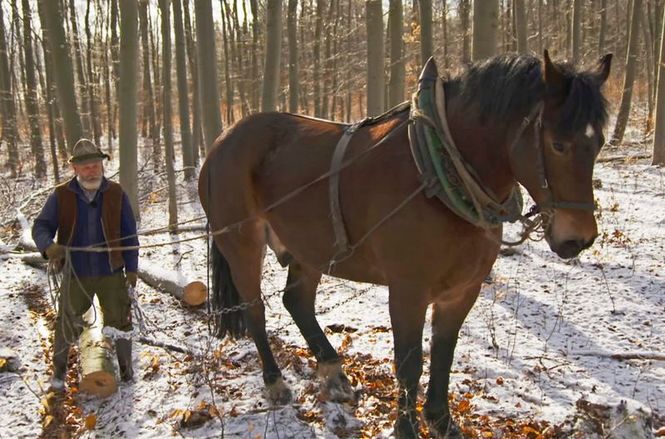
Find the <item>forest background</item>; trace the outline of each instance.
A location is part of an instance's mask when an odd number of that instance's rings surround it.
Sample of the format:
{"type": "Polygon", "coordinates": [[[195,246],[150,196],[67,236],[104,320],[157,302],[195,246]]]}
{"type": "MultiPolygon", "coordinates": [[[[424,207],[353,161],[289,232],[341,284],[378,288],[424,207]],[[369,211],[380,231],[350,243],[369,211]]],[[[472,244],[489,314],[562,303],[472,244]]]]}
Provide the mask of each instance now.
{"type": "MultiPolygon", "coordinates": [[[[657,277],[663,268],[663,167],[665,160],[665,95],[663,35],[665,0],[457,0],[453,1],[267,0],[0,0],[0,197],[0,248],[13,250],[25,243],[25,231],[54,185],[72,176],[67,161],[75,140],[87,136],[112,156],[106,175],[120,181],[130,196],[143,231],[152,226],[184,231],[182,222],[201,215],[194,182],[208,146],[222,131],[245,116],[261,111],[287,111],[348,122],[379,114],[411,97],[423,62],[433,55],[443,75],[456,76],[470,63],[511,51],[541,56],[545,48],[556,59],[591,68],[605,53],[614,53],[611,76],[604,88],[610,110],[606,147],[597,170],[597,191],[604,229],[595,252],[568,266],[535,244],[498,261],[494,283],[486,285],[476,311],[488,319],[469,319],[469,328],[458,362],[477,365],[478,373],[458,367],[459,383],[497,369],[492,392],[505,387],[498,413],[517,408],[530,415],[549,398],[569,409],[577,394],[530,399],[518,393],[519,386],[534,387],[525,375],[481,359],[489,336],[497,356],[523,359],[525,366],[542,359],[538,341],[517,342],[530,333],[515,322],[515,332],[501,335],[521,313],[542,317],[547,334],[544,350],[554,358],[553,343],[597,337],[601,347],[616,333],[643,349],[662,353],[662,286],[657,277]],[[562,311],[577,293],[591,315],[562,311]],[[561,303],[542,308],[520,301],[531,294],[544,302],[561,299],[561,303]],[[592,327],[566,333],[566,320],[576,318],[592,327]],[[564,289],[558,282],[570,272],[581,277],[564,289]],[[475,346],[476,327],[485,324],[488,335],[475,346]],[[514,312],[502,311],[502,305],[517,296],[514,312]],[[652,336],[646,337],[642,326],[649,323],[652,336]],[[612,311],[603,309],[610,297],[612,311]],[[615,286],[626,281],[628,291],[615,286]]],[[[104,401],[77,400],[52,422],[49,409],[41,407],[43,391],[33,400],[19,395],[48,376],[49,336],[34,336],[35,321],[48,321],[48,312],[38,313],[18,297],[47,297],[47,277],[16,262],[1,260],[0,310],[20,322],[0,334],[0,342],[26,335],[12,347],[26,359],[20,377],[0,389],[12,397],[10,426],[30,438],[39,430],[45,438],[55,431],[89,431],[86,417],[96,413],[100,437],[113,434],[123,425],[145,437],[184,428],[180,421],[164,426],[195,406],[214,385],[228,385],[232,373],[245,397],[225,390],[231,405],[208,411],[210,416],[242,414],[234,425],[240,432],[264,413],[253,346],[220,344],[217,371],[224,379],[197,382],[193,362],[144,346],[140,355],[141,378],[134,388],[137,411],[119,397],[104,401]],[[187,365],[188,388],[192,392],[174,392],[170,381],[181,363],[187,365]],[[15,427],[39,410],[42,417],[19,430],[15,427]],[[237,370],[222,361],[230,358],[243,366],[237,370]],[[152,419],[149,412],[164,409],[167,413],[152,419]]],[[[390,356],[390,336],[381,344],[372,338],[387,332],[383,290],[329,280],[324,290],[336,290],[336,295],[321,294],[321,313],[334,324],[353,322],[359,329],[351,349],[373,353],[372,372],[390,356]],[[357,301],[368,296],[377,321],[368,327],[357,301]]],[[[626,363],[593,363],[603,385],[613,380],[633,387],[632,396],[652,407],[654,430],[663,428],[663,360],[645,361],[640,355],[626,363]]],[[[192,344],[191,328],[206,332],[203,312],[181,309],[141,283],[143,307],[159,318],[167,341],[192,344]]],[[[205,280],[205,245],[199,240],[194,248],[173,246],[142,251],[142,263],[157,262],[161,268],[205,280]]],[[[337,434],[339,423],[327,420],[338,408],[316,412],[316,392],[303,385],[299,390],[308,403],[293,412],[277,412],[275,438],[299,422],[337,434]]],[[[376,430],[390,435],[388,403],[377,409],[365,401],[356,415],[370,438],[376,430]]],[[[566,355],[550,374],[567,373],[575,379],[552,385],[560,393],[580,386],[581,368],[566,355]]],[[[273,264],[267,267],[276,314],[283,281],[273,264]]],[[[512,419],[492,418],[493,431],[510,431],[512,419]]],[[[142,243],[163,245],[172,235],[142,236],[142,243]]],[[[392,374],[386,370],[375,390],[390,387],[392,374]]],[[[458,389],[459,406],[469,409],[466,393],[458,389]]],[[[361,370],[368,358],[359,356],[354,370],[361,370]]],[[[218,435],[218,424],[207,423],[211,436],[218,435]]],[[[281,354],[303,353],[288,345],[281,354]]],[[[342,351],[352,335],[343,331],[342,351]]],[[[589,392],[595,393],[597,381],[588,381],[589,392]]],[[[624,344],[608,344],[619,353],[624,344]]],[[[212,345],[203,335],[199,346],[212,345]]],[[[545,425],[524,424],[544,431],[545,425]]],[[[487,432],[474,424],[477,435],[487,432]]],[[[287,343],[302,342],[291,335],[287,343]]],[[[600,398],[613,393],[598,390],[600,398]]]]}

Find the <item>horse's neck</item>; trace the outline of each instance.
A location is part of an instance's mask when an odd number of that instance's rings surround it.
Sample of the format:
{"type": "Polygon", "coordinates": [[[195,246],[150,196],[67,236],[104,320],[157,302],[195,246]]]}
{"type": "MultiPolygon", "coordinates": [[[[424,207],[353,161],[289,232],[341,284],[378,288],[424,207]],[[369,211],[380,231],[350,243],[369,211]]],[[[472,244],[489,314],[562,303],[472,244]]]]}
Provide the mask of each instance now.
{"type": "Polygon", "coordinates": [[[470,164],[486,187],[490,189],[502,200],[509,196],[515,182],[509,163],[508,147],[510,127],[506,125],[501,126],[495,123],[481,124],[477,113],[461,106],[457,106],[457,99],[449,97],[447,111],[450,130],[457,147],[466,161],[470,164]]]}

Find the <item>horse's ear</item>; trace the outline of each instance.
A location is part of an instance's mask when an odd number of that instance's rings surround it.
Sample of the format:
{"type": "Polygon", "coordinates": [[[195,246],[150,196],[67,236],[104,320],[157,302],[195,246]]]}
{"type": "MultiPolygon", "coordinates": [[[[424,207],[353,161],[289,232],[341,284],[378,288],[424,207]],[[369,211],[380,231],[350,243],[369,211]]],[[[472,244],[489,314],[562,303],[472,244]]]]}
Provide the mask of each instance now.
{"type": "Polygon", "coordinates": [[[598,67],[596,75],[600,85],[601,85],[608,79],[610,72],[611,63],[613,54],[610,53],[601,58],[599,61],[598,67]]]}
{"type": "Polygon", "coordinates": [[[544,68],[543,72],[544,80],[548,88],[552,90],[557,90],[561,89],[564,83],[564,77],[556,66],[552,62],[549,56],[549,53],[547,49],[545,49],[543,54],[544,64],[544,68]]]}
{"type": "Polygon", "coordinates": [[[421,73],[419,80],[428,79],[436,79],[438,76],[438,69],[435,61],[433,57],[430,57],[426,62],[421,73]]]}

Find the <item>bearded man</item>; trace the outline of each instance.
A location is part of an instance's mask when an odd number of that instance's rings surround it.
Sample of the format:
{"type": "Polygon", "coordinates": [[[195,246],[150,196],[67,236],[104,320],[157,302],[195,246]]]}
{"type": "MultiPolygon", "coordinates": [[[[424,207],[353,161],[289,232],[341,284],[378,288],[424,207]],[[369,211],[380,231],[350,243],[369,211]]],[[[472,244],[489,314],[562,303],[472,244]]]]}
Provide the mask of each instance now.
{"type": "MultiPolygon", "coordinates": [[[[70,345],[77,340],[83,328],[82,315],[91,307],[93,298],[97,295],[104,319],[104,325],[123,331],[131,331],[129,287],[135,287],[137,280],[138,252],[137,248],[121,249],[117,247],[138,247],[135,218],[128,197],[119,184],[106,179],[104,175],[103,159],[110,159],[91,140],[81,139],[75,144],[69,161],[75,173],[74,178],[56,187],[54,192],[50,195],[33,225],[32,236],[39,250],[63,275],[59,293],[57,318],[53,346],[53,373],[50,386],[55,390],[63,390],[70,345]],[[69,250],[70,247],[109,248],[102,252],[79,250],[69,250]]],[[[117,338],[115,343],[121,380],[130,382],[133,378],[131,338],[117,338]]]]}

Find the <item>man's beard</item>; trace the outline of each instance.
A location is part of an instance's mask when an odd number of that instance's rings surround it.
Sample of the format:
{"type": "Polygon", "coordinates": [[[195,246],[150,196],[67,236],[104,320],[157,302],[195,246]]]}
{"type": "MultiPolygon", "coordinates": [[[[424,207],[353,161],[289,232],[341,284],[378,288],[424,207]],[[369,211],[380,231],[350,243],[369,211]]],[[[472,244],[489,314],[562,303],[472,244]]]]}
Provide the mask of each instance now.
{"type": "Polygon", "coordinates": [[[85,190],[89,191],[93,191],[98,190],[103,180],[103,176],[95,177],[89,177],[85,179],[79,175],[77,178],[79,183],[85,190]]]}

